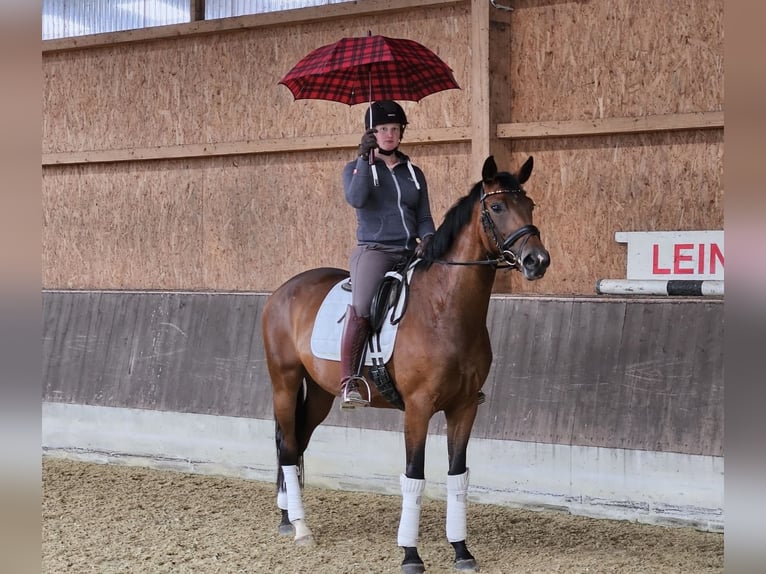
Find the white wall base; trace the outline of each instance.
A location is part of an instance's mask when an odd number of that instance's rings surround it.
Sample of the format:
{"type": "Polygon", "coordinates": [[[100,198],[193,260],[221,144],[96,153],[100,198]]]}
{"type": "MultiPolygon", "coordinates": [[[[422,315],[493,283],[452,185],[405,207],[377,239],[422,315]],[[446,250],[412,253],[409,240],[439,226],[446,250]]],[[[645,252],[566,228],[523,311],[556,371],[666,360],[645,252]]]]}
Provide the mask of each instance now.
{"type": "MultiPolygon", "coordinates": [[[[558,509],[585,516],[687,526],[710,531],[723,531],[724,460],[720,457],[510,441],[471,439],[467,462],[471,470],[470,501],[538,509],[558,509]]],[[[42,408],[42,448],[46,455],[103,463],[130,464],[195,473],[231,476],[271,482],[276,479],[276,457],[273,421],[267,420],[44,402],[42,408]]],[[[398,477],[405,467],[403,433],[321,425],[315,432],[305,458],[306,484],[333,489],[400,494],[398,477]]],[[[426,496],[443,500],[446,495],[447,451],[445,436],[431,435],[428,442],[426,456],[426,496]]]]}

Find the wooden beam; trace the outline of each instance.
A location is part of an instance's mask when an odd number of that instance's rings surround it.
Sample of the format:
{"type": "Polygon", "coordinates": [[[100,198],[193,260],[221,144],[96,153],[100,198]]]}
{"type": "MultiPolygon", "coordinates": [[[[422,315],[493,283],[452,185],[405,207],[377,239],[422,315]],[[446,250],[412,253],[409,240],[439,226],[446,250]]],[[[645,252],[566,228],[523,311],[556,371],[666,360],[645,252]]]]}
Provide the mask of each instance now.
{"type": "Polygon", "coordinates": [[[471,0],[471,20],[472,24],[471,43],[471,76],[470,99],[471,121],[472,126],[471,169],[471,174],[480,174],[484,160],[490,155],[490,142],[491,138],[490,115],[489,47],[489,2],[485,0],[471,0]]]}
{"type": "Polygon", "coordinates": [[[606,135],[702,129],[716,129],[724,127],[724,111],[709,111],[686,113],[655,115],[636,117],[621,117],[586,120],[552,121],[497,124],[497,134],[498,138],[515,139],[530,139],[606,135]]]}
{"type": "MultiPolygon", "coordinates": [[[[359,140],[358,133],[336,136],[320,136],[268,139],[239,142],[228,142],[208,144],[193,144],[139,148],[48,153],[42,155],[42,165],[61,165],[178,159],[266,153],[286,153],[300,151],[324,151],[338,149],[357,148],[359,140]]],[[[463,142],[470,141],[471,129],[467,127],[439,128],[419,130],[407,129],[407,144],[421,144],[463,142]]]]}
{"type": "Polygon", "coordinates": [[[192,22],[197,21],[201,21],[205,20],[205,0],[189,0],[190,4],[190,13],[192,22]]]}
{"type": "Polygon", "coordinates": [[[329,5],[301,8],[218,19],[196,21],[189,23],[153,27],[48,40],[42,42],[42,53],[57,52],[135,42],[140,42],[200,35],[247,29],[277,26],[293,23],[307,23],[344,18],[412,10],[418,8],[433,6],[461,4],[466,0],[358,0],[354,2],[345,2],[329,5]]]}

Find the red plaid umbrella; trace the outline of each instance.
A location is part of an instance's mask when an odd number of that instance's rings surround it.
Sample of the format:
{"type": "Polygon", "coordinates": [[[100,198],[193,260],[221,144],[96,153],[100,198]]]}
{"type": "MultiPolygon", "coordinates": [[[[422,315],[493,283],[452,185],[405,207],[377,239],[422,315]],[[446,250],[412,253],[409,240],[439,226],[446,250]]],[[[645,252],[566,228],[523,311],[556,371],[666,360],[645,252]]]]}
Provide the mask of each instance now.
{"type": "MultiPolygon", "coordinates": [[[[384,100],[398,100],[419,101],[430,94],[449,89],[459,89],[450,67],[433,52],[421,44],[409,39],[384,37],[380,35],[372,36],[370,31],[365,37],[348,37],[314,50],[297,63],[279,82],[287,87],[296,99],[318,99],[344,103],[349,105],[384,100]]],[[[378,186],[378,178],[374,163],[374,152],[369,155],[374,184],[378,186]]]]}
{"type": "Polygon", "coordinates": [[[365,37],[348,37],[314,50],[297,63],[279,82],[287,87],[296,99],[315,99],[335,101],[350,105],[381,100],[396,100],[419,101],[430,94],[449,89],[460,89],[450,67],[433,52],[421,44],[409,39],[385,37],[368,33],[365,37]]]}

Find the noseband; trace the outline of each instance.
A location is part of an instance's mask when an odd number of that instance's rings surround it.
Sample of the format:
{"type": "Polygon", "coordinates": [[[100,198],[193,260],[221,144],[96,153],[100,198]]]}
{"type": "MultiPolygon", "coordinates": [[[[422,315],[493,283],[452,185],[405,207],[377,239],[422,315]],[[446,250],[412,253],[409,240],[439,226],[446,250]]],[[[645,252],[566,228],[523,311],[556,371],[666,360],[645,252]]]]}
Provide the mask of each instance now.
{"type": "Polygon", "coordinates": [[[508,193],[523,193],[521,189],[514,190],[499,190],[488,193],[483,193],[480,199],[482,206],[481,220],[484,231],[493,241],[500,255],[498,259],[494,261],[497,265],[521,270],[521,255],[523,255],[524,247],[531,236],[539,237],[540,233],[538,228],[531,224],[525,225],[510,235],[501,243],[495,224],[486,206],[485,202],[486,198],[497,194],[508,193]],[[522,238],[525,238],[518,250],[515,251],[510,247],[522,238]]]}

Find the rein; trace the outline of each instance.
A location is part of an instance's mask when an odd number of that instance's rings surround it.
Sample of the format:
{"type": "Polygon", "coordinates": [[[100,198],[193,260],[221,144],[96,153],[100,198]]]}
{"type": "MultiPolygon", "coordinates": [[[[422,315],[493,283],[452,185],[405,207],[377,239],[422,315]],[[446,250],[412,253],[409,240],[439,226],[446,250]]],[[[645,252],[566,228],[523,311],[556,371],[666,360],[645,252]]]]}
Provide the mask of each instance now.
{"type": "Polygon", "coordinates": [[[514,190],[499,190],[482,194],[480,199],[482,206],[481,218],[483,230],[494,242],[500,255],[495,259],[491,259],[461,262],[438,259],[434,259],[433,262],[448,265],[460,265],[464,266],[483,265],[490,265],[496,268],[520,269],[520,258],[510,247],[524,236],[524,240],[517,252],[522,253],[530,236],[540,236],[539,228],[531,224],[523,226],[509,236],[501,243],[497,233],[497,229],[485,204],[486,197],[503,193],[522,193],[521,189],[514,190]]]}

